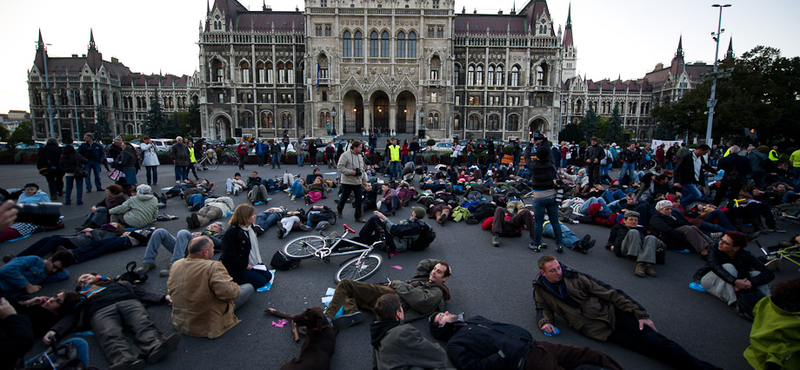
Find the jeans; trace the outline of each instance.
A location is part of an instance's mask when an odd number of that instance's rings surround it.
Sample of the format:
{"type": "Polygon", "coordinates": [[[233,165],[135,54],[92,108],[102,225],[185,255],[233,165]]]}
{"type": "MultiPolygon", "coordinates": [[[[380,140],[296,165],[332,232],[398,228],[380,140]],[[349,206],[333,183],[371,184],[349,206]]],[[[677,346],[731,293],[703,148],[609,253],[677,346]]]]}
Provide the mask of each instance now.
{"type": "Polygon", "coordinates": [[[558,202],[553,198],[548,198],[546,199],[534,199],[533,202],[534,214],[535,230],[534,245],[540,245],[542,240],[544,219],[545,210],[546,211],[550,221],[553,225],[554,232],[557,245],[565,245],[562,234],[561,227],[558,216],[558,202]]]}
{"type": "Polygon", "coordinates": [[[390,181],[399,178],[401,173],[401,166],[399,161],[391,161],[389,165],[389,169],[390,181]]]}
{"type": "Polygon", "coordinates": [[[611,211],[606,201],[601,197],[590,197],[580,208],[580,213],[585,215],[589,215],[588,211],[590,206],[594,203],[600,203],[602,207],[602,211],[610,215],[611,211]]]}
{"type": "Polygon", "coordinates": [[[97,213],[91,213],[91,211],[84,221],[82,225],[89,227],[99,227],[109,222],[109,218],[108,209],[105,207],[97,207],[97,213]]]}
{"type": "Polygon", "coordinates": [[[561,158],[560,165],[561,168],[566,168],[567,162],[568,160],[565,158],[561,158]]]}
{"type": "Polygon", "coordinates": [[[189,171],[191,171],[191,172],[196,179],[197,180],[199,180],[199,177],[198,179],[196,168],[194,163],[189,163],[191,164],[187,167],[186,176],[188,178],[189,171]]]}
{"type": "Polygon", "coordinates": [[[622,199],[626,198],[626,194],[623,190],[619,189],[617,191],[611,192],[607,190],[603,192],[602,197],[605,199],[607,203],[609,203],[622,199]]]}
{"type": "MultiPolygon", "coordinates": [[[[79,360],[83,363],[84,367],[88,368],[89,358],[88,350],[89,348],[88,344],[85,340],[81,338],[76,337],[59,342],[62,344],[73,343],[77,351],[77,356],[79,360]]],[[[23,364],[27,367],[40,357],[46,353],[43,352],[34,356],[28,360],[23,364]]]]}
{"type": "Polygon", "coordinates": [[[297,155],[297,162],[298,166],[304,166],[304,155],[297,155]]]}
{"type": "Polygon", "coordinates": [[[72,249],[76,246],[67,239],[60,236],[48,236],[50,237],[45,237],[34,243],[23,251],[18,253],[17,257],[35,255],[40,257],[44,257],[51,253],[55,253],[59,247],[64,247],[68,249],[72,249]]]}
{"type": "Polygon", "coordinates": [[[173,254],[169,262],[170,266],[176,261],[185,257],[189,241],[193,238],[192,233],[184,229],[177,232],[177,237],[173,237],[166,229],[156,229],[152,234],[148,242],[143,259],[143,262],[148,263],[154,263],[158,252],[158,248],[162,245],[166,249],[173,254]]]}
{"type": "Polygon", "coordinates": [[[147,183],[148,185],[152,184],[156,184],[158,180],[158,166],[145,166],[146,172],[147,183]],[[152,177],[152,182],[151,180],[152,177]]]}
{"type": "Polygon", "coordinates": [[[65,195],[65,201],[67,204],[71,203],[71,196],[73,185],[74,181],[76,192],[76,200],[78,204],[82,204],[83,186],[81,180],[72,176],[66,176],[65,179],[66,186],[65,195]]]}
{"type": "Polygon", "coordinates": [[[272,279],[272,275],[269,271],[265,271],[253,269],[250,270],[236,271],[229,270],[229,273],[233,279],[236,283],[241,285],[246,284],[250,284],[256,289],[260,288],[264,286],[272,279]]]}
{"type": "Polygon", "coordinates": [[[299,179],[294,181],[290,188],[290,195],[292,196],[301,198],[305,196],[305,190],[302,184],[299,179]]]}
{"type": "Polygon", "coordinates": [[[197,194],[193,194],[188,197],[188,204],[193,207],[202,207],[202,206],[207,198],[202,195],[203,194],[195,193],[197,194]]]}
{"type": "Polygon", "coordinates": [[[94,178],[97,191],[102,188],[99,173],[101,169],[101,165],[99,162],[95,162],[89,161],[84,167],[87,172],[88,176],[84,179],[87,191],[91,191],[91,174],[94,170],[94,178]]]}
{"type": "Polygon", "coordinates": [[[390,196],[388,202],[382,202],[380,211],[385,214],[387,214],[390,212],[395,212],[400,208],[402,204],[397,196],[390,196]]]}
{"type": "Polygon", "coordinates": [[[620,179],[627,173],[631,181],[635,181],[635,177],[634,173],[635,169],[635,165],[636,164],[632,163],[623,162],[621,172],[620,170],[619,179],[620,179]]]}
{"type": "Polygon", "coordinates": [[[138,359],[139,353],[147,353],[162,343],[162,335],[155,326],[142,303],[137,299],[129,299],[121,301],[113,302],[99,309],[92,314],[90,319],[91,327],[95,334],[98,344],[111,365],[130,360],[138,359]],[[124,333],[123,329],[128,329],[133,333],[136,340],[132,342],[124,333]]]}
{"type": "Polygon", "coordinates": [[[640,330],[638,320],[631,314],[614,307],[616,323],[613,331],[607,341],[657,360],[676,369],[701,369],[714,368],[709,364],[701,361],[690,354],[678,344],[647,326],[640,330]]]}
{"type": "Polygon", "coordinates": [[[74,263],[81,263],[101,256],[110,253],[130,249],[132,246],[130,238],[126,236],[127,237],[116,237],[92,242],[85,246],[72,250],[74,257],[74,263]]]}
{"type": "Polygon", "coordinates": [[[706,215],[703,223],[701,229],[708,231],[709,230],[723,232],[732,231],[736,231],[735,227],[728,218],[723,211],[717,209],[710,212],[706,215]],[[717,222],[716,224],[712,223],[716,220],[717,222]]]}
{"type": "Polygon", "coordinates": [[[710,203],[712,201],[702,194],[695,184],[684,183],[680,185],[684,188],[683,189],[681,203],[682,206],[687,207],[693,203],[697,201],[702,201],[710,203]]]}
{"type": "Polygon", "coordinates": [[[281,213],[271,212],[263,212],[258,214],[256,220],[255,224],[261,227],[265,231],[269,229],[272,226],[276,224],[280,221],[281,217],[281,213]]]}
{"type": "Polygon", "coordinates": [[[188,170],[186,166],[176,166],[178,165],[174,166],[174,170],[175,178],[177,183],[184,182],[188,179],[188,170]]]}
{"type": "MultiPolygon", "coordinates": [[[[564,245],[573,249],[580,240],[575,233],[566,227],[563,223],[559,223],[561,229],[561,233],[564,243],[564,245]]],[[[547,221],[543,226],[543,230],[544,236],[550,237],[555,239],[555,235],[552,223],[547,221]]]]}
{"type": "Polygon", "coordinates": [[[473,163],[474,159],[474,152],[470,152],[468,155],[467,167],[471,167],[473,163]]]}
{"type": "Polygon", "coordinates": [[[260,167],[264,165],[265,161],[265,157],[263,153],[258,153],[256,154],[257,160],[257,165],[260,167]]]}
{"type": "Polygon", "coordinates": [[[277,163],[278,168],[281,168],[280,157],[280,153],[272,153],[272,168],[274,169],[277,163]]]}

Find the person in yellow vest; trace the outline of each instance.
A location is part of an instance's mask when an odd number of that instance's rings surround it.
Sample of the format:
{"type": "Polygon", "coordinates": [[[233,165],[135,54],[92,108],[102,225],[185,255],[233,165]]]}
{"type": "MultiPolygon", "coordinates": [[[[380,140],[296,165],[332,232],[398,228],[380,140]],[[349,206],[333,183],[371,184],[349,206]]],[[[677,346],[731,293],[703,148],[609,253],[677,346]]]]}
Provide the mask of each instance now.
{"type": "Polygon", "coordinates": [[[778,148],[777,146],[773,146],[769,153],[769,160],[773,162],[777,162],[779,160],[780,156],[778,152],[778,148]]]}
{"type": "MultiPolygon", "coordinates": [[[[192,139],[191,138],[187,138],[186,140],[185,138],[185,143],[188,148],[189,152],[189,156],[190,162],[188,168],[192,173],[197,181],[199,181],[195,166],[195,163],[197,163],[195,156],[195,151],[192,139]]],[[[188,176],[188,171],[187,174],[188,176]]]]}
{"type": "Polygon", "coordinates": [[[397,143],[397,139],[393,138],[388,148],[389,150],[389,159],[390,161],[389,166],[389,170],[390,182],[400,177],[401,166],[400,165],[400,154],[401,148],[397,143]]]}

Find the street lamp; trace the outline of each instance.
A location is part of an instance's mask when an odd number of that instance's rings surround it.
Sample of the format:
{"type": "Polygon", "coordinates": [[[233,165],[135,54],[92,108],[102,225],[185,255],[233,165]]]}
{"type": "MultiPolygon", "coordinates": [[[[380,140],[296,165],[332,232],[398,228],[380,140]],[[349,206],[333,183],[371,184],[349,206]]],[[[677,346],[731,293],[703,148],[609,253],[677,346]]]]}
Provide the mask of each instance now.
{"type": "Polygon", "coordinates": [[[719,16],[718,29],[717,33],[711,32],[712,38],[716,43],[716,48],[713,72],[714,75],[712,85],[710,98],[707,103],[707,107],[709,108],[708,115],[708,121],[705,141],[706,145],[710,145],[711,141],[712,127],[713,123],[714,109],[717,102],[715,98],[716,86],[717,81],[718,63],[719,45],[721,33],[725,31],[721,27],[722,8],[731,7],[731,4],[719,5],[721,4],[715,4],[711,6],[719,8],[719,16]]]}
{"type": "Polygon", "coordinates": [[[50,90],[49,78],[49,74],[47,64],[46,45],[50,44],[46,44],[42,46],[42,51],[44,64],[46,84],[47,105],[48,105],[47,111],[49,119],[49,137],[55,137],[54,125],[53,118],[53,111],[51,102],[52,94],[50,90]]]}
{"type": "Polygon", "coordinates": [[[78,92],[77,88],[72,90],[73,96],[74,107],[75,115],[75,120],[77,136],[78,140],[81,140],[80,132],[80,128],[78,116],[77,103],[77,95],[76,95],[78,92]]]}
{"type": "Polygon", "coordinates": [[[331,135],[336,136],[336,124],[335,120],[337,112],[335,108],[335,107],[331,109],[331,115],[333,122],[331,135]]]}

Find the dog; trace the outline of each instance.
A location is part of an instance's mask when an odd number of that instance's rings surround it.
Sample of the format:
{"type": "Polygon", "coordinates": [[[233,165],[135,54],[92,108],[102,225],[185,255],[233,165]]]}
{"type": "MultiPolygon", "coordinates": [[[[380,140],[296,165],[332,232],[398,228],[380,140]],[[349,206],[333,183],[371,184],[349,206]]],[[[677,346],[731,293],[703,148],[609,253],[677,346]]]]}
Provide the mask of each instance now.
{"type": "Polygon", "coordinates": [[[336,337],[339,331],[329,323],[323,313],[323,309],[319,307],[313,307],[307,309],[301,313],[292,315],[281,312],[271,308],[266,309],[265,313],[290,320],[292,324],[293,337],[297,342],[299,339],[296,326],[306,327],[306,338],[301,348],[300,356],[282,365],[281,370],[313,370],[330,369],[331,358],[334,354],[335,348],[336,337]]]}

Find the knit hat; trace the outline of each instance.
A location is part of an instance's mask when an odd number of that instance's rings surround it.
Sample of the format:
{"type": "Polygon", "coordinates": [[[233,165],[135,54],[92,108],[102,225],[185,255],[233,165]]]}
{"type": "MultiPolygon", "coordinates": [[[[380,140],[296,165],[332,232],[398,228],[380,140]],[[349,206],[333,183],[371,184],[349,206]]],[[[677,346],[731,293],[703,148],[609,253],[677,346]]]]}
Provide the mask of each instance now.
{"type": "Polygon", "coordinates": [[[659,211],[665,208],[669,207],[673,207],[673,203],[671,201],[667,200],[662,200],[658,202],[655,207],[657,211],[659,211]]]}
{"type": "Polygon", "coordinates": [[[421,207],[413,207],[412,209],[414,214],[417,219],[424,219],[424,218],[426,214],[427,213],[425,209],[421,207]]]}
{"type": "Polygon", "coordinates": [[[634,211],[628,211],[624,213],[624,218],[635,217],[640,217],[640,215],[638,212],[634,211]]]}
{"type": "Polygon", "coordinates": [[[41,188],[35,183],[27,183],[22,189],[32,187],[37,189],[38,190],[41,188]]]}

